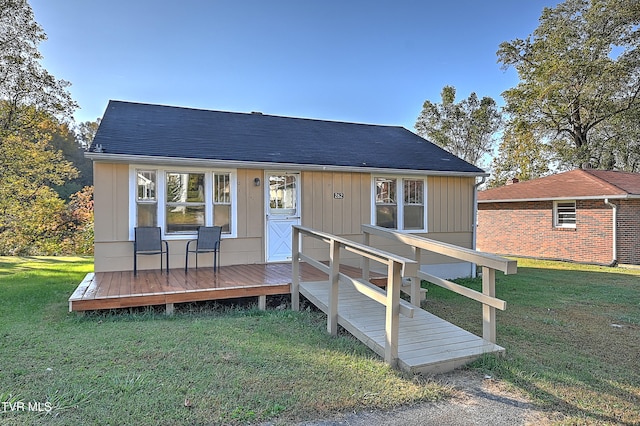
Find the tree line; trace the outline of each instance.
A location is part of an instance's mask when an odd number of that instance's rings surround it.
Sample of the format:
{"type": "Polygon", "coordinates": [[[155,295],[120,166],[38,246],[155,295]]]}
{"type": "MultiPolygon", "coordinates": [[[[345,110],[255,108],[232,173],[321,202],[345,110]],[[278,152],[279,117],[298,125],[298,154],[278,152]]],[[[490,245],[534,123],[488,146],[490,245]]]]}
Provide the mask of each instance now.
{"type": "Polygon", "coordinates": [[[32,10],[26,0],[0,0],[0,255],[33,255],[88,254],[93,253],[93,235],[92,164],[84,158],[83,151],[95,133],[97,123],[88,122],[77,125],[71,117],[77,106],[67,89],[70,83],[55,78],[41,66],[38,45],[46,39],[46,34],[34,18],[32,10]]]}
{"type": "MultiPolygon", "coordinates": [[[[504,107],[500,108],[491,97],[480,98],[474,93],[462,101],[456,101],[456,87],[444,86],[439,104],[426,100],[415,124],[417,133],[473,164],[483,167],[490,163],[490,186],[500,186],[510,177],[526,180],[577,167],[588,167],[639,172],[640,168],[640,2],[636,0],[566,0],[552,8],[543,8],[537,29],[527,37],[504,42],[498,46],[497,61],[503,68],[515,68],[520,82],[503,93],[504,107]]],[[[47,38],[44,29],[36,22],[28,0],[0,0],[0,255],[87,254],[93,251],[93,211],[92,166],[82,153],[90,145],[99,122],[74,123],[73,115],[78,106],[68,91],[69,82],[55,77],[42,67],[38,45],[47,38]]]]}

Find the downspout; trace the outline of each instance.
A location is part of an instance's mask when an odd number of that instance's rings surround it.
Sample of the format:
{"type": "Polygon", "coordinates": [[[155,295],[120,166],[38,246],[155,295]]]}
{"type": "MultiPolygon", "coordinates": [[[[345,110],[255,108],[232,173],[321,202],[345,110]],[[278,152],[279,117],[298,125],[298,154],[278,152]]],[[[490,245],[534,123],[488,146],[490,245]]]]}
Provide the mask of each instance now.
{"type": "MultiPolygon", "coordinates": [[[[478,206],[477,208],[478,200],[477,193],[478,187],[486,182],[486,177],[482,176],[480,181],[474,185],[473,202],[473,215],[472,238],[472,249],[476,251],[477,227],[477,222],[478,206]]],[[[477,265],[474,263],[472,263],[472,272],[471,277],[477,277],[477,265]]]]}
{"type": "Polygon", "coordinates": [[[604,201],[605,204],[613,209],[613,221],[612,225],[613,239],[613,258],[610,266],[616,266],[618,262],[617,255],[617,205],[613,203],[610,203],[608,198],[605,198],[604,201]]]}

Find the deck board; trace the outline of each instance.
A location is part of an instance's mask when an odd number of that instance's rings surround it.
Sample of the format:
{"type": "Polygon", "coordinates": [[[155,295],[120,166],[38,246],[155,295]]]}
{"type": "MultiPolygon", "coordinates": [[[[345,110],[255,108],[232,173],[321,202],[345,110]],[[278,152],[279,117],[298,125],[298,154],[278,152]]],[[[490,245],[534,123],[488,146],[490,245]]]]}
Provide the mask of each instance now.
{"type": "MultiPolygon", "coordinates": [[[[136,277],[132,271],[100,272],[88,274],[69,299],[70,311],[126,308],[223,299],[283,294],[290,294],[290,286],[292,275],[291,263],[263,264],[220,266],[216,272],[211,268],[189,269],[185,274],[184,269],[171,269],[168,274],[164,271],[156,270],[139,270],[136,277]]],[[[300,272],[301,279],[327,279],[327,275],[304,263],[300,272]]],[[[342,265],[340,271],[355,277],[362,273],[359,269],[342,265]]]]}
{"type": "MultiPolygon", "coordinates": [[[[489,342],[422,309],[415,309],[413,319],[400,315],[398,342],[398,366],[404,370],[413,373],[436,373],[449,371],[465,364],[486,353],[503,353],[504,348],[489,342]]],[[[380,356],[384,356],[385,336],[385,307],[358,292],[353,285],[341,281],[339,285],[338,323],[380,356]]],[[[329,285],[328,281],[300,282],[300,292],[326,314],[328,301],[329,285]]]]}

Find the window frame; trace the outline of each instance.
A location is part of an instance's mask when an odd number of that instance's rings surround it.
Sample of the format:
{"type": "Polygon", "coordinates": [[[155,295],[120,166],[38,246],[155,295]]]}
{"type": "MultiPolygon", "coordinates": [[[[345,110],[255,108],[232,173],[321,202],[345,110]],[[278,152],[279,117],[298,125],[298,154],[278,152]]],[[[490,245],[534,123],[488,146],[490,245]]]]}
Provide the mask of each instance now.
{"type": "MultiPolygon", "coordinates": [[[[385,205],[385,203],[381,204],[377,203],[377,179],[390,179],[395,180],[395,197],[396,219],[396,228],[386,228],[403,233],[428,233],[427,208],[427,190],[428,186],[427,177],[412,175],[396,175],[374,174],[371,180],[371,224],[376,226],[377,218],[377,205],[385,205]],[[405,181],[422,181],[422,190],[423,228],[419,229],[404,229],[405,209],[405,181]]],[[[410,205],[418,205],[416,204],[407,204],[410,205]]]]}
{"type": "Polygon", "coordinates": [[[214,197],[213,188],[214,174],[229,174],[230,196],[230,229],[228,233],[223,233],[221,238],[237,238],[237,204],[238,200],[237,181],[237,170],[231,169],[175,166],[165,167],[155,165],[131,164],[129,168],[129,238],[132,242],[134,238],[134,229],[137,225],[137,171],[156,171],[156,188],[157,224],[161,229],[163,238],[167,240],[179,240],[192,239],[197,235],[197,231],[180,233],[166,233],[167,183],[167,173],[204,173],[205,226],[214,226],[213,212],[214,208],[214,197]]]}
{"type": "Polygon", "coordinates": [[[554,228],[561,229],[575,229],[577,226],[577,204],[576,200],[553,200],[553,224],[554,228]],[[561,223],[565,221],[560,221],[560,211],[559,204],[567,204],[572,202],[573,206],[573,223],[561,223]]]}
{"type": "MultiPolygon", "coordinates": [[[[133,208],[134,222],[137,223],[140,215],[139,212],[141,206],[155,206],[155,225],[150,226],[157,226],[158,204],[157,190],[158,186],[158,171],[154,168],[136,168],[134,171],[133,181],[134,179],[133,200],[133,208]],[[151,181],[153,185],[152,192],[153,190],[153,198],[145,196],[141,198],[139,195],[139,190],[140,188],[139,183],[140,173],[151,173],[155,176],[151,181]]],[[[145,178],[144,174],[142,177],[145,178]]]]}

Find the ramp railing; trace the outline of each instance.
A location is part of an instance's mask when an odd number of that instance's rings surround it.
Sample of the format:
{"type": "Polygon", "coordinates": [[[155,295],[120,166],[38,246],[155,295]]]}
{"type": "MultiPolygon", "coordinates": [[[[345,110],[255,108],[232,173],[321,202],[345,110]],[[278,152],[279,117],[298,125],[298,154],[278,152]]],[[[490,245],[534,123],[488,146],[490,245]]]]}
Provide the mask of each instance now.
{"type": "MultiPolygon", "coordinates": [[[[517,261],[433,240],[411,234],[406,234],[376,226],[362,224],[361,229],[364,234],[364,244],[369,247],[371,235],[387,238],[411,247],[414,257],[418,267],[415,275],[404,275],[411,279],[411,303],[420,307],[420,281],[424,280],[479,302],[483,304],[483,339],[496,344],[496,309],[506,310],[506,302],[495,297],[495,275],[496,269],[507,274],[513,274],[517,272],[517,261]],[[482,267],[482,293],[420,270],[422,251],[428,251],[463,261],[470,262],[482,267]]],[[[370,270],[370,258],[363,258],[363,278],[368,281],[370,270]]]]}
{"type": "Polygon", "coordinates": [[[327,331],[333,335],[337,335],[338,317],[338,303],[339,281],[352,284],[361,293],[385,306],[385,340],[384,361],[397,368],[398,356],[398,344],[399,314],[409,317],[413,317],[414,307],[400,298],[400,289],[403,276],[416,276],[418,269],[416,261],[390,253],[340,237],[301,226],[293,226],[292,245],[292,281],[291,290],[293,310],[299,310],[300,274],[300,260],[328,274],[329,296],[327,306],[327,331]],[[387,285],[386,292],[373,284],[369,282],[369,271],[366,277],[359,279],[350,277],[340,272],[340,253],[342,249],[359,255],[368,261],[373,260],[387,266],[387,285]],[[303,253],[300,246],[301,237],[308,237],[323,241],[328,244],[329,256],[329,265],[323,263],[303,253]]]}

